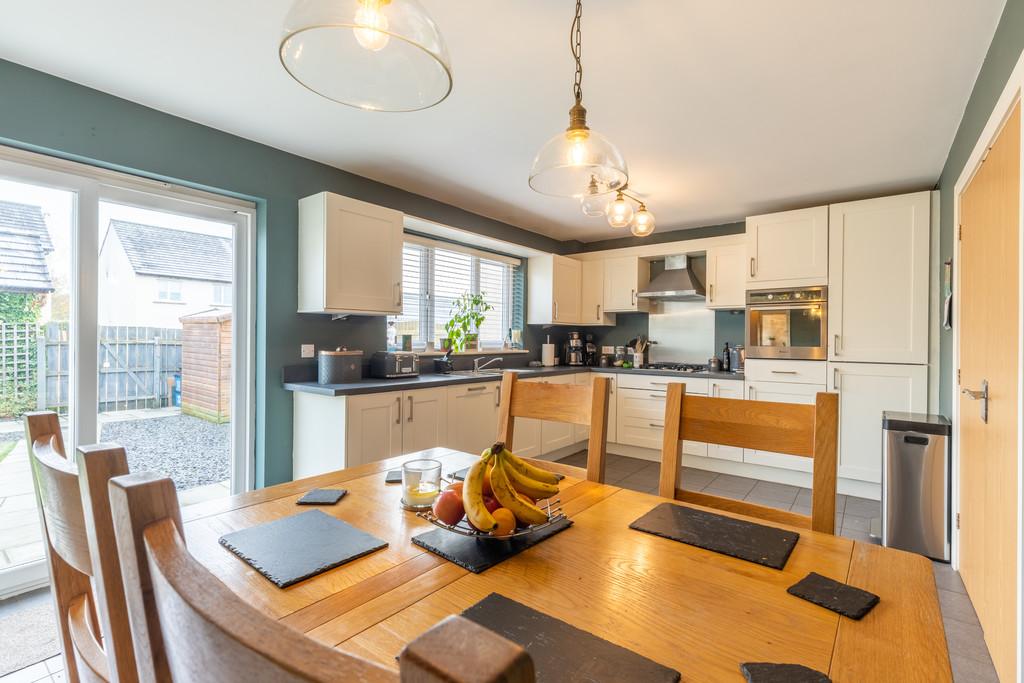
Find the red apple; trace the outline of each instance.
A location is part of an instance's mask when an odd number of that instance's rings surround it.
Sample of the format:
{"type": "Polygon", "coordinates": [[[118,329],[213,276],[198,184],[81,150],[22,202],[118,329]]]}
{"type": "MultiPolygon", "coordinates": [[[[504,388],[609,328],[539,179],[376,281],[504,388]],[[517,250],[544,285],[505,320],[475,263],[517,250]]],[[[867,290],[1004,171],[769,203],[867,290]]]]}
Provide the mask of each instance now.
{"type": "Polygon", "coordinates": [[[435,501],[432,508],[434,515],[442,522],[450,526],[457,524],[463,517],[465,513],[463,501],[460,493],[453,490],[446,490],[439,495],[435,501]]]}

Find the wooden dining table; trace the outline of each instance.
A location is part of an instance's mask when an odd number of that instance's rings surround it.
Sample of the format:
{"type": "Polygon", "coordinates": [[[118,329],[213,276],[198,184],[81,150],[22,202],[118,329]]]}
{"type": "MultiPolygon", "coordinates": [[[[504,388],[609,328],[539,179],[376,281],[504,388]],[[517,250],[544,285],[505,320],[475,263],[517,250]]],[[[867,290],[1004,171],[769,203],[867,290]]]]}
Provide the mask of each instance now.
{"type": "Polygon", "coordinates": [[[436,527],[400,507],[401,485],[385,484],[385,474],[407,460],[426,457],[442,461],[445,476],[471,464],[478,456],[443,448],[436,448],[185,507],[183,511],[187,544],[192,553],[234,592],[267,615],[323,643],[397,669],[396,657],[406,644],[447,616],[458,613],[496,592],[681,672],[683,681],[742,681],[741,662],[797,663],[828,674],[833,681],[952,681],[950,665],[931,562],[921,556],[805,529],[784,568],[777,570],[628,528],[631,522],[668,499],[585,480],[585,470],[557,463],[536,463],[565,475],[559,494],[564,511],[573,522],[572,527],[477,575],[412,544],[412,537],[436,527]],[[388,542],[386,548],[281,590],[217,542],[223,534],[303,512],[296,502],[307,490],[320,487],[346,488],[349,493],[337,505],[318,508],[388,542]],[[859,622],[788,594],[787,588],[813,571],[880,595],[880,603],[859,622]]]}

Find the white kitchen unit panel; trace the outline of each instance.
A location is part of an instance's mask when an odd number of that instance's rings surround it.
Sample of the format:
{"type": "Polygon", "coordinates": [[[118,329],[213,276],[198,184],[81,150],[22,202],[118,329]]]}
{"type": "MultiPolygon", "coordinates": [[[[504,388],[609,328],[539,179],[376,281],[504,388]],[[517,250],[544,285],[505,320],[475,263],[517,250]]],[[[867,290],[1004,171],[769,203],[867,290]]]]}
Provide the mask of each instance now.
{"type": "Polygon", "coordinates": [[[581,305],[579,322],[584,325],[595,326],[615,325],[615,314],[609,315],[605,314],[604,297],[604,291],[605,269],[603,260],[592,260],[590,261],[581,261],[581,282],[580,287],[581,305]]]}
{"type": "Polygon", "coordinates": [[[403,410],[402,429],[402,453],[406,454],[444,445],[447,441],[448,420],[447,415],[447,391],[445,387],[402,391],[403,410]]]}
{"type": "Polygon", "coordinates": [[[536,419],[519,417],[515,418],[512,449],[516,456],[536,458],[543,454],[542,445],[541,420],[536,419]]]}
{"type": "MultiPolygon", "coordinates": [[[[814,405],[817,393],[826,391],[826,384],[746,381],[746,399],[751,400],[785,403],[814,405]]],[[[812,472],[812,459],[804,457],[753,449],[745,449],[743,459],[747,463],[806,472],[812,472]]],[[[825,362],[816,362],[824,367],[825,362]]],[[[789,361],[768,361],[772,362],[791,362],[789,361]]]]}
{"type": "Polygon", "coordinates": [[[844,362],[928,363],[930,192],[925,192],[838,204],[829,207],[829,290],[828,298],[829,360],[844,362]]]}
{"type": "Polygon", "coordinates": [[[765,289],[826,284],[828,275],[828,206],[805,209],[750,217],[746,219],[747,253],[747,289],[765,289]]]}
{"type": "Polygon", "coordinates": [[[647,301],[637,296],[638,292],[649,283],[650,275],[650,268],[649,263],[634,256],[612,258],[604,260],[604,302],[606,313],[644,311],[648,310],[647,301]]]}
{"type": "MultiPolygon", "coordinates": [[[[745,399],[744,384],[743,380],[726,380],[711,378],[708,392],[711,397],[741,400],[745,399]]],[[[744,457],[744,449],[738,447],[707,443],[707,457],[742,462],[744,457]]]]}
{"type": "Polygon", "coordinates": [[[402,291],[403,213],[328,192],[322,192],[299,200],[298,295],[298,312],[370,315],[398,314],[402,310],[402,291]]]}
{"type": "MultiPolygon", "coordinates": [[[[621,388],[621,384],[617,391],[617,414],[616,443],[661,451],[664,431],[664,422],[666,395],[664,390],[621,388]]],[[[699,456],[707,456],[707,443],[683,440],[683,453],[699,456]]]]}
{"type": "Polygon", "coordinates": [[[500,392],[500,382],[447,386],[447,447],[473,454],[478,454],[493,444],[498,432],[498,419],[500,392]]]}
{"type": "Polygon", "coordinates": [[[347,431],[345,447],[347,467],[369,463],[403,454],[403,392],[388,392],[383,393],[347,396],[344,403],[344,416],[347,431]]]}
{"type": "Polygon", "coordinates": [[[549,254],[529,258],[527,271],[529,280],[527,289],[528,301],[527,311],[529,324],[579,324],[581,313],[581,262],[562,256],[549,254]]]}
{"type": "Polygon", "coordinates": [[[617,374],[617,387],[621,389],[650,389],[665,392],[670,383],[685,384],[687,393],[702,395],[708,395],[709,389],[709,380],[705,378],[687,377],[683,374],[676,376],[637,374],[625,372],[617,374]]]}
{"type": "Polygon", "coordinates": [[[709,248],[707,252],[706,271],[706,306],[712,309],[740,309],[745,307],[745,300],[747,269],[747,244],[736,244],[709,248]]]}
{"type": "Polygon", "coordinates": [[[798,383],[825,385],[827,370],[825,361],[804,360],[754,359],[747,358],[744,368],[744,375],[747,382],[775,382],[798,383]]]}
{"type": "Polygon", "coordinates": [[[838,476],[876,483],[881,482],[882,456],[882,411],[927,412],[927,392],[928,368],[922,365],[907,365],[828,362],[830,389],[839,393],[839,457],[838,476]]]}
{"type": "Polygon", "coordinates": [[[346,459],[346,442],[345,397],[335,397],[302,392],[293,392],[293,426],[292,479],[299,479],[345,468],[351,465],[346,459]]]}

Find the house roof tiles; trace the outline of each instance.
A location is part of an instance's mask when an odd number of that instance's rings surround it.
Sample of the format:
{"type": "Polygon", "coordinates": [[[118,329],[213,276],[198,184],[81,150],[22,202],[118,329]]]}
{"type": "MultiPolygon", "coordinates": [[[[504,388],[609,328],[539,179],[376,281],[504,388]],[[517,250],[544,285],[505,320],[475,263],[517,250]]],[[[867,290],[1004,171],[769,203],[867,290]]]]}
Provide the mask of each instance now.
{"type": "Polygon", "coordinates": [[[136,274],[159,277],[231,283],[232,279],[232,251],[230,239],[206,234],[116,220],[112,220],[110,225],[117,235],[136,274]]]}

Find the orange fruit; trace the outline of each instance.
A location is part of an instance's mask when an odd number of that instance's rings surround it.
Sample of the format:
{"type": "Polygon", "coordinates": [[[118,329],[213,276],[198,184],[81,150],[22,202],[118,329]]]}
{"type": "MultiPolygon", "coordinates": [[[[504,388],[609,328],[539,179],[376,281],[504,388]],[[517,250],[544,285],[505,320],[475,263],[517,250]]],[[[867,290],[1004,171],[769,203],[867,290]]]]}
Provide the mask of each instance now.
{"type": "Polygon", "coordinates": [[[498,508],[491,513],[498,523],[498,527],[492,532],[492,535],[499,536],[509,535],[515,531],[517,523],[515,516],[508,508],[498,508]]]}

